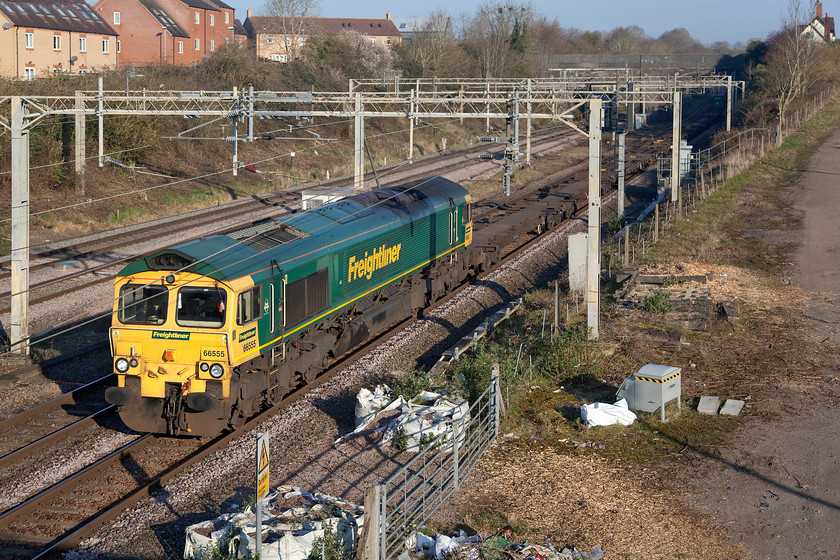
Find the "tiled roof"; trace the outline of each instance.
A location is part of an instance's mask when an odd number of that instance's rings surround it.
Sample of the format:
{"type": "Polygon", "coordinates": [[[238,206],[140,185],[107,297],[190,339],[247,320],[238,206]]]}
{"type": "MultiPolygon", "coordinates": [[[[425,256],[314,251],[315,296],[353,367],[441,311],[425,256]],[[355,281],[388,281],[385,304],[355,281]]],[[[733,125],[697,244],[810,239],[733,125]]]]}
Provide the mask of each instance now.
{"type": "Polygon", "coordinates": [[[216,6],[204,0],[179,0],[184,4],[190,7],[195,8],[208,10],[215,11],[220,11],[216,6]]]}
{"type": "Polygon", "coordinates": [[[158,4],[156,0],[138,0],[157,21],[163,27],[174,37],[178,37],[189,38],[189,34],[183,29],[165,9],[158,4]]]}
{"type": "Polygon", "coordinates": [[[14,26],[86,33],[94,33],[106,35],[118,35],[116,31],[109,25],[83,0],[52,0],[48,2],[37,0],[20,1],[14,0],[0,0],[0,11],[14,26]]]}
{"type": "MultiPolygon", "coordinates": [[[[304,29],[311,34],[317,30],[329,33],[337,33],[343,31],[353,31],[370,36],[400,36],[399,31],[390,19],[342,18],[303,18],[304,29]]],[[[253,16],[247,20],[255,33],[269,33],[282,31],[281,16],[253,16]]]]}
{"type": "Polygon", "coordinates": [[[238,35],[247,36],[247,32],[244,27],[240,20],[236,17],[234,20],[234,35],[238,35]]]}
{"type": "Polygon", "coordinates": [[[208,1],[220,8],[233,10],[235,9],[231,6],[225,3],[220,0],[210,0],[208,1]]]}

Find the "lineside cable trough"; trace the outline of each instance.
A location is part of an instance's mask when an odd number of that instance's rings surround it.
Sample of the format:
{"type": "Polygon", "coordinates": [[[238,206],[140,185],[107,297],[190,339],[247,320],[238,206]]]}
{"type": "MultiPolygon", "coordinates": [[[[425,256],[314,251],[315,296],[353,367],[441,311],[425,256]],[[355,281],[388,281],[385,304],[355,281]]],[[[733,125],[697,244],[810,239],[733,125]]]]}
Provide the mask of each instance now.
{"type": "Polygon", "coordinates": [[[473,333],[460,339],[457,343],[443,353],[436,364],[432,368],[430,373],[434,373],[458,360],[460,356],[472,348],[474,352],[479,341],[493,331],[500,323],[509,318],[520,309],[523,303],[523,299],[519,298],[508,303],[507,305],[500,309],[475,329],[473,333]]]}

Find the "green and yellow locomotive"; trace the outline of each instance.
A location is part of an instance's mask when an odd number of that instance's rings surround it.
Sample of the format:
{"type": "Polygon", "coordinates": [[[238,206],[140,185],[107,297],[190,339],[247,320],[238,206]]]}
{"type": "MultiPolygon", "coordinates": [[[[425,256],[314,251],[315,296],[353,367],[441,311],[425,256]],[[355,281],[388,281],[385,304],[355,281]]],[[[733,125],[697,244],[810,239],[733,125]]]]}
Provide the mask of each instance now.
{"type": "Polygon", "coordinates": [[[134,431],[209,436],[239,425],[262,408],[276,402],[297,385],[308,382],[349,349],[442,296],[470,273],[468,260],[458,257],[471,240],[470,195],[463,187],[439,176],[368,192],[283,218],[266,220],[240,230],[165,249],[126,266],[117,276],[110,340],[118,386],[106,390],[106,400],[118,406],[123,421],[134,431]]]}

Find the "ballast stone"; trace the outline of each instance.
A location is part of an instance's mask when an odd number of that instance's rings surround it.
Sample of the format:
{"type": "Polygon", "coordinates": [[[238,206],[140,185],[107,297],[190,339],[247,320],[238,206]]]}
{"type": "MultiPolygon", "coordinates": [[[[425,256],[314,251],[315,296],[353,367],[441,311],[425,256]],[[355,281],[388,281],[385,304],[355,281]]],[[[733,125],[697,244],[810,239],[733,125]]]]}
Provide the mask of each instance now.
{"type": "Polygon", "coordinates": [[[698,404],[697,411],[702,414],[715,415],[717,414],[720,402],[720,398],[716,396],[702,396],[698,404]]]}

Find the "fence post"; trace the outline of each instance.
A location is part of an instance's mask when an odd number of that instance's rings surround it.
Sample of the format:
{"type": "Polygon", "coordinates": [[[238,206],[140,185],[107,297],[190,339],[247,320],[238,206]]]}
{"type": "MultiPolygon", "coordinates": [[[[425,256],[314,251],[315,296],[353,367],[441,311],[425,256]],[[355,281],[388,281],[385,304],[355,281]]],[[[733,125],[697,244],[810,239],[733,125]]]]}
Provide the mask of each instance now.
{"type": "Polygon", "coordinates": [[[367,489],[364,496],[364,510],[365,512],[363,525],[364,531],[364,544],[362,548],[361,560],[380,560],[383,543],[382,524],[381,489],[382,485],[374,485],[367,489]]]}
{"type": "Polygon", "coordinates": [[[494,363],[492,367],[491,379],[493,399],[494,399],[494,431],[492,440],[498,437],[500,430],[500,413],[504,405],[501,398],[500,385],[500,367],[498,363],[494,363]]]}
{"type": "Polygon", "coordinates": [[[459,474],[459,449],[460,419],[455,419],[449,424],[452,432],[453,450],[453,487],[456,491],[460,485],[459,474]]]}

